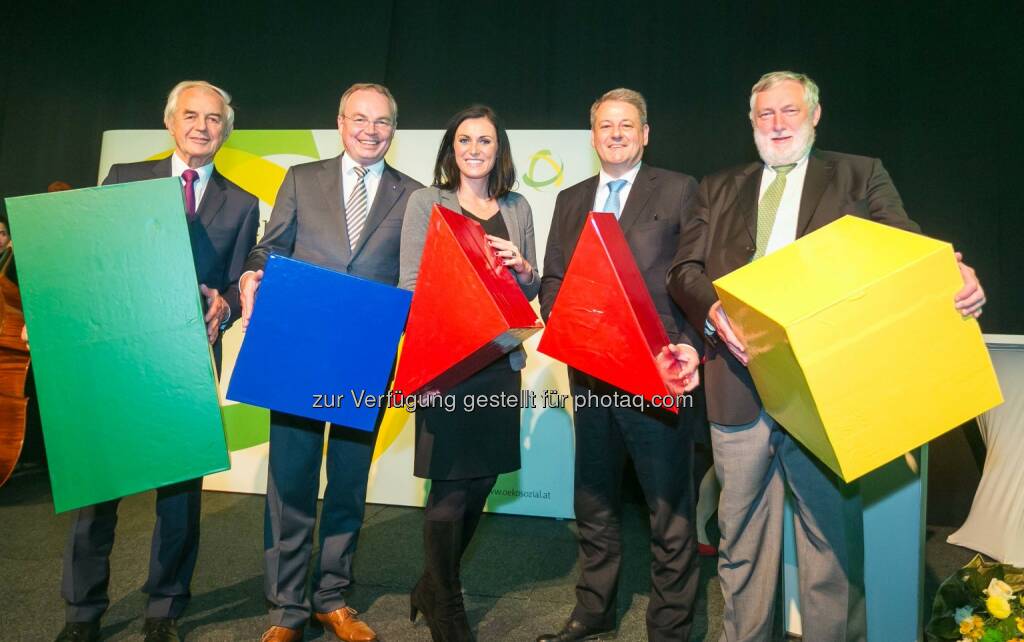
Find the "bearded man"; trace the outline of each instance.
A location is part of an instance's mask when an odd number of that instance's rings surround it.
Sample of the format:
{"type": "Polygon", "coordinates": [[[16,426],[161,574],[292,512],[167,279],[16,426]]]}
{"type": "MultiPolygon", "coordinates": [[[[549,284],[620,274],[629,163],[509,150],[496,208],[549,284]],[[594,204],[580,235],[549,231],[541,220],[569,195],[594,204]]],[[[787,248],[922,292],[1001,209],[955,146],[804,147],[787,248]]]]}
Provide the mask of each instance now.
{"type": "MultiPolygon", "coordinates": [[[[784,500],[787,488],[793,494],[803,640],[864,640],[866,635],[862,570],[863,527],[860,496],[819,462],[765,412],[746,366],[750,360],[741,337],[737,337],[716,295],[712,281],[849,213],[913,232],[920,228],[908,218],[892,180],[878,159],[813,149],[815,128],[821,117],[818,86],[804,74],[783,71],[766,74],[751,88],[750,118],[761,161],[710,175],[700,185],[696,215],[686,224],[668,279],[669,292],[694,327],[703,328],[708,345],[704,377],[716,472],[722,486],[719,508],[720,541],[719,576],[724,598],[722,641],[770,640],[781,559],[784,500]]],[[[961,315],[978,317],[986,299],[972,269],[960,262],[964,286],[952,301],[961,315]]],[[[792,274],[792,282],[798,288],[801,274],[792,274]]]]}

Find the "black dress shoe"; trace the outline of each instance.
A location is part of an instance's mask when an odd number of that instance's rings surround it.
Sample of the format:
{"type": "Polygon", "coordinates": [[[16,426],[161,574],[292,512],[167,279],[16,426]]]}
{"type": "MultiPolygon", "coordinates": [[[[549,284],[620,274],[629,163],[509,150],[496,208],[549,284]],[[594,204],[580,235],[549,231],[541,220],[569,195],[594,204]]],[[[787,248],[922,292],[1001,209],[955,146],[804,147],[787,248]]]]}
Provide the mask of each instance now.
{"type": "Polygon", "coordinates": [[[173,618],[146,618],[142,631],[144,638],[144,642],[180,642],[176,622],[173,618]]]}
{"type": "Polygon", "coordinates": [[[589,627],[578,620],[570,619],[560,632],[556,634],[547,634],[539,636],[535,642],[570,642],[590,640],[599,640],[613,633],[614,628],[605,629],[589,627]]]}
{"type": "Polygon", "coordinates": [[[99,640],[99,622],[67,622],[62,630],[57,637],[55,642],[95,642],[99,640]]]}

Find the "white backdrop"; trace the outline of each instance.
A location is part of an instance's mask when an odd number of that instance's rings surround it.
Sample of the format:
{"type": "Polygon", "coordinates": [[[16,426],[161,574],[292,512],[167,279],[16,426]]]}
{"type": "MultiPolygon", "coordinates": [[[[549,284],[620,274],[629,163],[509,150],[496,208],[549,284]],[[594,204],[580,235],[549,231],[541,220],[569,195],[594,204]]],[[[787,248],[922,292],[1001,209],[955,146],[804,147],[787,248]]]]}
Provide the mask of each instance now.
{"type": "MultiPolygon", "coordinates": [[[[520,472],[501,476],[486,506],[491,512],[572,518],[573,478],[573,435],[569,408],[528,408],[522,412],[521,449],[523,466],[520,472]]],[[[597,173],[599,167],[587,130],[514,130],[508,133],[519,178],[518,190],[532,205],[540,268],[557,192],[597,173]]],[[[261,223],[265,223],[287,166],[338,155],[342,150],[337,130],[236,130],[217,156],[216,165],[224,175],[260,198],[261,223]]],[[[411,416],[399,409],[390,409],[383,420],[370,473],[368,502],[420,506],[425,500],[424,482],[412,477],[414,430],[411,416]]],[[[239,492],[265,493],[268,455],[265,415],[249,415],[248,435],[241,448],[231,448],[231,470],[205,478],[204,489],[239,492]]],[[[112,164],[166,156],[174,144],[164,130],[119,130],[104,132],[98,178],[102,181],[112,164]]],[[[399,130],[386,159],[390,164],[427,185],[431,182],[434,158],[443,132],[439,130],[399,130]]],[[[540,332],[527,342],[528,364],[523,374],[524,388],[532,388],[542,400],[545,391],[556,389],[562,394],[569,393],[565,366],[536,352],[540,332]]],[[[242,337],[237,325],[224,336],[224,363],[221,392],[226,418],[232,415],[232,402],[223,399],[242,337]]],[[[325,484],[322,470],[321,494],[325,484]]]]}

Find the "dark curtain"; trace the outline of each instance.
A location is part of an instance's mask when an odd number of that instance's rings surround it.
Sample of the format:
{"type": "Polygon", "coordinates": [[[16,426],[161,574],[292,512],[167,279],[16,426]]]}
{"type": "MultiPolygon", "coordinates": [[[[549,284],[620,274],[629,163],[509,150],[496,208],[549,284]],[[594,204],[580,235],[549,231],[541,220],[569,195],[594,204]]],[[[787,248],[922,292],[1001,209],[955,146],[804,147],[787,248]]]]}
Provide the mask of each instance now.
{"type": "Polygon", "coordinates": [[[51,180],[62,179],[77,187],[95,184],[102,131],[109,129],[159,128],[166,91],[182,78],[208,79],[234,94],[238,128],[333,128],[339,94],[354,81],[387,83],[400,103],[400,128],[440,128],[451,113],[473,101],[496,107],[511,129],[587,128],[589,103],[609,87],[628,86],[644,92],[650,104],[651,139],[646,161],[698,175],[756,158],[747,118],[749,86],[765,71],[783,68],[809,73],[822,87],[823,117],[817,133],[820,148],[881,157],[892,174],[910,212],[928,234],[951,241],[977,269],[990,295],[982,325],[987,332],[1024,333],[1022,287],[1024,235],[1011,158],[1021,146],[1024,53],[1021,46],[1022,3],[1017,0],[994,2],[825,3],[800,1],[748,3],[367,2],[288,3],[257,0],[241,3],[5,3],[0,22],[0,195],[9,196],[43,191],[51,180]]]}

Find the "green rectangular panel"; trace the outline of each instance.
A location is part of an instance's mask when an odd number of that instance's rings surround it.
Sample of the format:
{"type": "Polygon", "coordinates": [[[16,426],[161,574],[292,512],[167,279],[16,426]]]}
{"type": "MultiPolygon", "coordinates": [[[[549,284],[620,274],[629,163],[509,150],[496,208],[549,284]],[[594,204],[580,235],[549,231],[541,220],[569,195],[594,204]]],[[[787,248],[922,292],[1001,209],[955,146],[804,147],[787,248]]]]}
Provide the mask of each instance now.
{"type": "Polygon", "coordinates": [[[29,334],[55,506],[59,512],[205,475],[229,467],[212,361],[205,333],[179,179],[170,178],[6,199],[16,247],[19,279],[29,334]]]}

